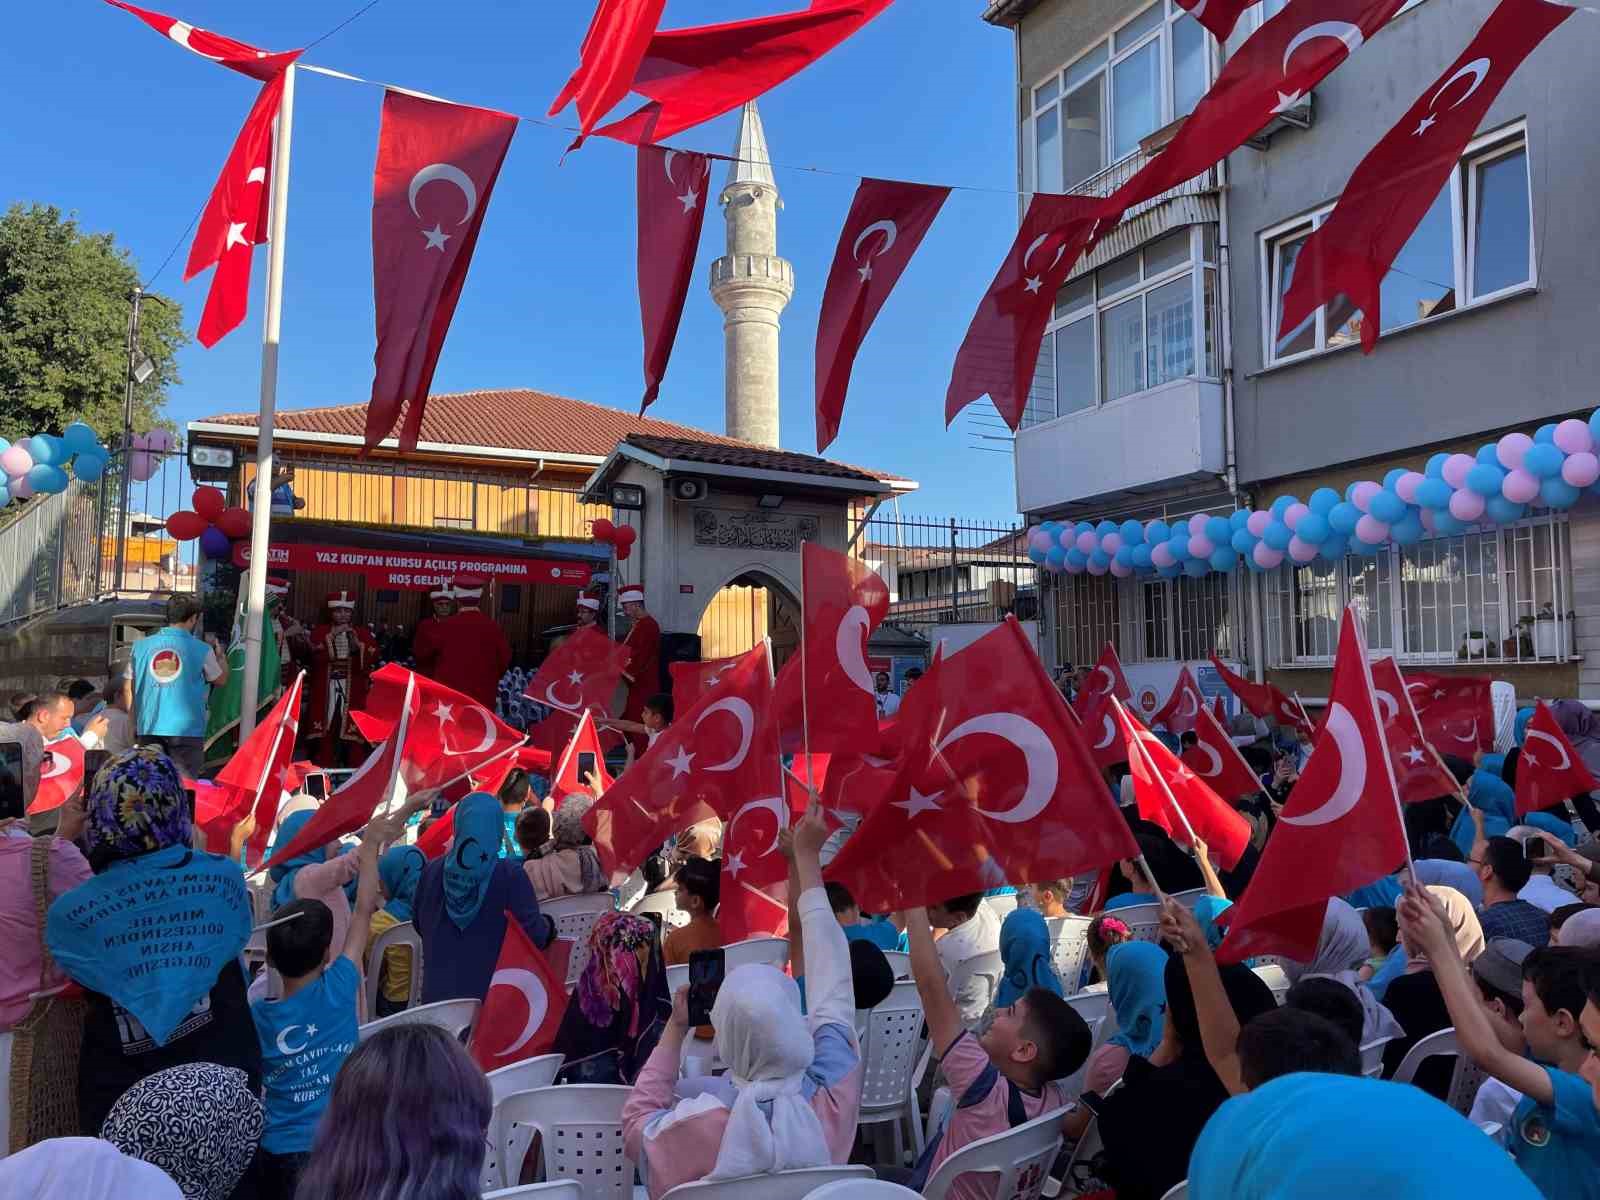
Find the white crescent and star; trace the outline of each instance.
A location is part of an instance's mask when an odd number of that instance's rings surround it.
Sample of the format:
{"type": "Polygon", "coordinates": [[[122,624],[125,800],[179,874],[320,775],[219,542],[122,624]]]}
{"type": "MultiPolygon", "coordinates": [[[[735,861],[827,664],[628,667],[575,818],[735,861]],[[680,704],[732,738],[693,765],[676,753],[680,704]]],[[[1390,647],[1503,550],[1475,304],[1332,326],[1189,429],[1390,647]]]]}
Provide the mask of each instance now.
{"type": "Polygon", "coordinates": [[[72,760],[65,754],[53,751],[46,747],[46,751],[51,763],[48,770],[41,768],[39,776],[40,781],[58,777],[67,773],[72,764],[72,760]]]}
{"type": "Polygon", "coordinates": [[[863,241],[873,233],[880,232],[885,236],[883,242],[874,255],[869,253],[867,262],[856,269],[862,282],[872,279],[871,259],[888,253],[898,238],[898,229],[896,223],[892,220],[885,219],[876,221],[866,226],[856,238],[852,247],[852,259],[858,262],[863,241]]]}
{"type": "MultiPolygon", "coordinates": [[[[1042,285],[1042,276],[1026,276],[1029,263],[1034,252],[1054,234],[1046,233],[1037,236],[1029,245],[1023,256],[1022,265],[1025,275],[1025,291],[1034,294],[1038,293],[1042,285]]],[[[1054,258],[1046,269],[1047,272],[1058,265],[1065,250],[1065,243],[1057,248],[1054,258]]]]}
{"type": "Polygon", "coordinates": [[[1106,681],[1105,687],[1097,690],[1096,695],[1108,695],[1114,690],[1116,681],[1114,673],[1106,665],[1098,665],[1091,674],[1102,674],[1106,681]]]}
{"type": "Polygon", "coordinates": [[[1545,731],[1531,728],[1526,733],[1523,757],[1541,766],[1545,765],[1542,760],[1532,759],[1527,750],[1526,744],[1536,738],[1545,741],[1555,748],[1561,757],[1561,763],[1549,769],[1560,771],[1568,770],[1572,764],[1570,756],[1560,740],[1545,731]]]}
{"type": "Polygon", "coordinates": [[[545,694],[545,703],[554,708],[568,712],[574,712],[582,701],[581,686],[584,676],[579,672],[574,670],[565,677],[567,682],[575,687],[580,687],[580,692],[578,700],[568,702],[557,699],[554,693],[561,680],[553,681],[547,688],[545,694]]]}
{"type": "Polygon", "coordinates": [[[193,26],[185,22],[175,20],[168,30],[167,36],[179,45],[200,57],[219,62],[223,60],[222,56],[217,56],[204,53],[193,46],[190,41],[190,37],[196,31],[193,26]]]}
{"type": "Polygon", "coordinates": [[[854,605],[844,615],[836,631],[836,654],[841,665],[850,681],[870,697],[874,692],[873,680],[864,659],[864,650],[870,631],[870,615],[864,606],[854,605]]]}
{"type": "Polygon", "coordinates": [[[304,1051],[310,1040],[316,1034],[316,1025],[309,1025],[291,1024],[278,1033],[276,1039],[276,1047],[279,1053],[286,1056],[296,1055],[304,1051]],[[289,1035],[296,1029],[305,1029],[304,1037],[299,1046],[292,1046],[288,1044],[289,1035]]]}
{"type": "Polygon", "coordinates": [[[483,727],[482,741],[477,745],[464,750],[455,750],[450,748],[448,739],[444,734],[444,728],[447,723],[451,723],[453,706],[441,702],[436,705],[435,714],[438,718],[441,734],[441,740],[446,755],[461,756],[481,753],[490,749],[496,741],[494,723],[488,711],[480,706],[474,705],[467,706],[467,711],[479,714],[483,727]]]}
{"type": "MultiPolygon", "coordinates": [[[[1358,25],[1344,21],[1321,21],[1309,25],[1294,36],[1287,45],[1283,55],[1282,74],[1287,77],[1292,56],[1299,47],[1315,39],[1326,37],[1333,38],[1344,44],[1348,54],[1352,54],[1363,44],[1364,36],[1358,25]]],[[[1278,104],[1271,110],[1275,113],[1284,112],[1299,103],[1304,95],[1298,89],[1288,93],[1278,91],[1278,104]]]]}
{"type": "MultiPolygon", "coordinates": [[[[1021,800],[1011,809],[998,812],[974,806],[979,815],[1010,824],[1018,824],[1032,820],[1044,811],[1054,795],[1059,775],[1059,759],[1051,740],[1037,724],[1015,713],[992,712],[970,718],[958,725],[942,738],[935,748],[935,755],[940,754],[952,744],[971,734],[987,734],[1007,740],[1023,754],[1027,772],[1027,783],[1021,800]]],[[[937,807],[936,803],[912,787],[910,800],[894,802],[906,809],[909,816],[929,807],[937,807]]]]}
{"type": "MultiPolygon", "coordinates": [[[[733,814],[724,832],[724,841],[728,846],[733,844],[733,830],[739,819],[746,812],[753,809],[770,811],[775,816],[776,826],[771,844],[756,857],[764,858],[779,846],[779,833],[788,827],[788,806],[783,798],[774,796],[753,800],[744,804],[733,814]]],[[[730,874],[737,874],[730,855],[729,866],[730,874]]],[[[741,858],[740,869],[744,865],[741,858]]]]}
{"type": "Polygon", "coordinates": [[[1102,750],[1109,748],[1116,736],[1116,727],[1110,713],[1103,714],[1102,737],[1100,741],[1094,744],[1093,749],[1102,750]]]}
{"type": "MultiPolygon", "coordinates": [[[[683,195],[677,197],[683,207],[683,213],[692,212],[698,204],[699,196],[691,181],[683,195]]],[[[664,168],[668,182],[675,187],[675,181],[673,175],[673,160],[679,152],[668,148],[664,157],[664,168]]]]}
{"type": "Polygon", "coordinates": [[[1191,689],[1186,688],[1183,695],[1183,700],[1177,715],[1183,720],[1197,716],[1200,708],[1200,701],[1198,695],[1191,689]]]}
{"type": "Polygon", "coordinates": [[[1329,708],[1324,726],[1325,731],[1339,750],[1339,776],[1331,795],[1321,806],[1307,813],[1292,816],[1285,812],[1280,819],[1290,824],[1301,826],[1321,826],[1339,820],[1351,811],[1360,800],[1364,790],[1368,766],[1366,750],[1359,728],[1349,710],[1342,704],[1335,702],[1329,708]]]}
{"type": "Polygon", "coordinates": [[[696,755],[687,751],[685,746],[681,745],[677,748],[676,755],[664,760],[673,769],[672,779],[676,780],[689,773],[693,759],[696,755]]]}
{"type": "Polygon", "coordinates": [[[521,993],[527,1003],[529,1014],[524,1028],[518,1037],[505,1049],[496,1053],[497,1058],[509,1057],[522,1049],[533,1037],[543,1023],[548,1010],[548,995],[543,982],[536,973],[522,968],[502,968],[494,972],[489,987],[490,992],[497,986],[511,987],[521,993]]]}
{"type": "Polygon", "coordinates": [[[1398,704],[1396,698],[1386,690],[1374,688],[1374,696],[1380,708],[1383,723],[1386,724],[1396,718],[1398,714],[1398,704]]]}
{"type": "Polygon", "coordinates": [[[706,718],[719,711],[724,711],[733,715],[740,725],[740,743],[737,752],[723,763],[703,768],[708,772],[726,772],[735,770],[742,765],[749,752],[755,727],[754,713],[750,703],[739,697],[727,697],[707,707],[694,722],[694,729],[698,729],[706,718]]]}
{"type": "Polygon", "coordinates": [[[1478,740],[1478,721],[1474,717],[1470,731],[1466,736],[1451,734],[1453,740],[1466,744],[1475,744],[1478,740]]]}
{"type": "Polygon", "coordinates": [[[1441,95],[1457,80],[1465,76],[1472,76],[1471,86],[1448,107],[1447,112],[1465,102],[1482,84],[1486,75],[1492,64],[1488,57],[1480,57],[1462,66],[1440,85],[1428,102],[1428,110],[1412,135],[1419,136],[1425,132],[1437,122],[1433,109],[1441,95]]]}
{"type": "MultiPolygon", "coordinates": [[[[416,203],[418,194],[427,183],[440,180],[453,184],[461,191],[465,200],[465,213],[456,224],[464,224],[471,218],[476,210],[478,198],[475,184],[464,171],[450,163],[433,163],[422,168],[413,176],[408,189],[408,202],[413,214],[420,218],[416,203]]],[[[443,233],[441,224],[437,222],[433,229],[422,231],[426,241],[425,249],[445,250],[444,244],[452,235],[443,233]]]]}
{"type": "Polygon", "coordinates": [[[1203,740],[1197,740],[1193,749],[1206,756],[1208,763],[1208,769],[1198,771],[1198,774],[1208,779],[1217,778],[1221,775],[1223,768],[1222,758],[1218,750],[1203,740]]]}

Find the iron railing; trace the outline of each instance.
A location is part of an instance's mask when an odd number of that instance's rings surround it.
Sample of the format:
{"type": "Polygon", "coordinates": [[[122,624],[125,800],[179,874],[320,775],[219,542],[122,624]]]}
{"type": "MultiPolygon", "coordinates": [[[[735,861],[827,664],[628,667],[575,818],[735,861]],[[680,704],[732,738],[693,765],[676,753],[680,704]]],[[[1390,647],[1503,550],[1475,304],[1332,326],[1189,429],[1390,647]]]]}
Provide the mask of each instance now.
{"type": "Polygon", "coordinates": [[[1025,528],[1015,523],[907,516],[880,512],[868,519],[851,552],[878,572],[890,589],[888,622],[927,638],[935,627],[948,624],[993,623],[1010,614],[1027,621],[1037,617],[1037,570],[1026,555],[1025,528]]]}

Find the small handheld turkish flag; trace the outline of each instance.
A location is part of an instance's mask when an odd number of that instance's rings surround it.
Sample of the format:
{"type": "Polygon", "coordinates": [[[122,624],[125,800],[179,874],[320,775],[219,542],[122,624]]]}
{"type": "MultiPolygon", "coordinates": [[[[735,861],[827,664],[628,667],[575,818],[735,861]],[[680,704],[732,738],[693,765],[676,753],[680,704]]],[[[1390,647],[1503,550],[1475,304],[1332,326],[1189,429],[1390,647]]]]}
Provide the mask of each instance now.
{"type": "Polygon", "coordinates": [[[1453,794],[1458,790],[1457,782],[1440,764],[1423,734],[1419,719],[1395,659],[1391,656],[1371,662],[1374,689],[1395,774],[1398,791],[1403,802],[1413,803],[1453,794]]]}
{"type": "Polygon", "coordinates": [[[223,809],[212,832],[224,839],[247,813],[255,812],[255,827],[245,849],[248,864],[259,865],[284,790],[298,732],[298,722],[305,672],[301,672],[226,764],[217,773],[214,781],[225,790],[223,809]]]}
{"type": "Polygon", "coordinates": [[[1124,739],[1121,735],[1115,710],[1118,700],[1114,692],[1089,694],[1087,704],[1080,716],[1081,732],[1097,766],[1103,769],[1128,761],[1128,750],[1124,739]]]}
{"type": "Polygon", "coordinates": [[[564,970],[558,974],[511,914],[507,911],[504,940],[469,1043],[469,1053],[486,1072],[548,1052],[552,1048],[568,1003],[564,970]]]}
{"type": "Polygon", "coordinates": [[[785,777],[782,794],[751,799],[738,807],[723,827],[722,874],[717,920],[724,942],[730,944],[756,936],[783,936],[787,931],[787,862],[779,847],[779,834],[803,816],[809,799],[807,790],[785,777]]]}
{"type": "Polygon", "coordinates": [[[669,664],[669,672],[672,682],[672,694],[675,711],[685,711],[694,705],[707,692],[716,686],[722,675],[736,667],[743,656],[732,656],[723,658],[694,662],[673,662],[669,664]]]}
{"type": "Polygon", "coordinates": [[[950,188],[888,180],[863,178],[845,220],[824,291],[818,323],[815,370],[817,451],[821,454],[838,434],[851,371],[861,344],[950,193],[950,188]]]}
{"type": "Polygon", "coordinates": [[[549,109],[548,115],[553,117],[575,99],[580,121],[580,132],[572,147],[576,148],[589,135],[595,124],[626,96],[663,12],[666,0],[600,0],[580,49],[580,63],[549,109]]]}
{"type": "Polygon", "coordinates": [[[1515,815],[1519,817],[1564,803],[1571,798],[1600,788],[1600,783],[1577,754],[1548,706],[1541,700],[1528,724],[1516,771],[1515,815]]]}
{"type": "Polygon", "coordinates": [[[375,173],[372,223],[377,340],[374,380],[363,437],[369,450],[389,435],[404,413],[399,435],[400,449],[413,451],[418,440],[427,396],[498,174],[518,123],[510,114],[425,99],[391,90],[384,95],[375,173]]]}
{"type": "Polygon", "coordinates": [[[481,788],[494,774],[504,775],[509,761],[525,740],[524,735],[470,697],[391,662],[373,673],[361,725],[364,735],[375,742],[392,736],[409,690],[412,697],[412,716],[402,749],[401,775],[409,792],[446,788],[459,781],[481,788]]]}
{"type": "Polygon", "coordinates": [[[1113,644],[1108,641],[1104,646],[1079,695],[1077,714],[1085,719],[1085,725],[1091,707],[1098,708],[1100,697],[1113,696],[1124,704],[1131,702],[1132,693],[1126,679],[1120,659],[1113,644]]]}
{"type": "Polygon", "coordinates": [[[1218,953],[1219,960],[1233,963],[1258,954],[1280,954],[1304,963],[1314,956],[1328,899],[1352,891],[1390,873],[1407,860],[1407,845],[1399,800],[1373,688],[1360,618],[1353,603],[1342,618],[1334,675],[1323,732],[1287,800],[1247,889],[1228,915],[1228,934],[1218,953]]]}
{"type": "MultiPolygon", "coordinates": [[[[1135,722],[1120,704],[1115,705],[1126,744],[1139,812],[1142,817],[1164,828],[1180,845],[1193,846],[1192,834],[1205,842],[1212,857],[1225,870],[1234,870],[1250,842],[1251,830],[1248,821],[1224,801],[1199,775],[1176,757],[1156,735],[1135,722]]],[[[1201,720],[1210,720],[1210,714],[1201,709],[1201,720]]]]}
{"type": "Polygon", "coordinates": [[[1181,669],[1173,691],[1165,705],[1152,718],[1152,724],[1160,724],[1174,734],[1181,734],[1192,730],[1204,704],[1200,689],[1186,664],[1181,669]]]}
{"type": "Polygon", "coordinates": [[[75,793],[83,782],[84,770],[84,744],[70,732],[46,746],[41,764],[38,784],[33,801],[26,810],[28,815],[44,813],[60,807],[75,793]]]}
{"type": "Polygon", "coordinates": [[[643,330],[645,387],[640,414],[657,398],[678,330],[690,282],[708,200],[710,159],[707,155],[640,144],[637,154],[637,269],[640,307],[643,330]]]}
{"type": "Polygon", "coordinates": [[[593,790],[580,767],[584,766],[586,754],[594,764],[591,769],[598,775],[602,791],[612,786],[613,781],[606,769],[603,752],[592,712],[585,710],[551,777],[549,797],[553,804],[557,804],[568,795],[580,792],[592,795],[593,790]]]}
{"type": "Polygon", "coordinates": [[[580,714],[588,708],[607,716],[622,673],[631,658],[631,651],[608,636],[599,626],[579,627],[550,652],[527,687],[523,695],[554,711],[530,730],[530,743],[556,753],[569,741],[580,714]]]}
{"type": "Polygon", "coordinates": [[[1200,777],[1222,799],[1230,801],[1262,790],[1261,782],[1212,713],[1202,711],[1193,730],[1197,739],[1196,745],[1183,752],[1182,761],[1200,777]]]}
{"type": "Polygon", "coordinates": [[[1477,751],[1492,752],[1495,726],[1492,699],[1492,680],[1482,677],[1447,676],[1423,672],[1410,672],[1405,675],[1405,688],[1409,693],[1425,737],[1440,753],[1469,758],[1477,751]]]}
{"type": "Polygon", "coordinates": [[[1213,655],[1210,661],[1227,687],[1254,716],[1305,732],[1309,736],[1315,731],[1299,706],[1279,689],[1270,683],[1256,684],[1229,669],[1220,659],[1213,655]]]}

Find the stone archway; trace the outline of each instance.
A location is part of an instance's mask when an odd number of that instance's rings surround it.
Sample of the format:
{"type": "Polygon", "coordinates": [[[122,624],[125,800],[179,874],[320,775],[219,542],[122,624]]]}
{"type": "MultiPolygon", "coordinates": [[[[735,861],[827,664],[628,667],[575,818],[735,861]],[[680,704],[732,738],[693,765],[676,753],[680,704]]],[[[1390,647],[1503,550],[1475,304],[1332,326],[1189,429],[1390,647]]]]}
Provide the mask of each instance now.
{"type": "Polygon", "coordinates": [[[782,583],[766,572],[751,569],[729,580],[715,593],[702,611],[697,631],[701,641],[701,657],[706,660],[732,656],[749,650],[764,638],[771,638],[775,670],[781,667],[798,647],[801,613],[799,602],[782,583]]]}

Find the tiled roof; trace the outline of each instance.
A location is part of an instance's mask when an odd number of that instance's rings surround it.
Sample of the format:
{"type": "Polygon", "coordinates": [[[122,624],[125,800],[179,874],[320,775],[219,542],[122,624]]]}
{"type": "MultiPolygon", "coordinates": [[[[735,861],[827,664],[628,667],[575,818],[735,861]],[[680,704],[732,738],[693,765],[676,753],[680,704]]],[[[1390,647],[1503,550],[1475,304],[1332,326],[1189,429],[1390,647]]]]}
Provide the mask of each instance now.
{"type": "Polygon", "coordinates": [[[879,482],[901,478],[818,457],[718,438],[678,438],[631,432],[626,438],[627,444],[663,458],[686,462],[813,475],[824,477],[879,482]]]}

